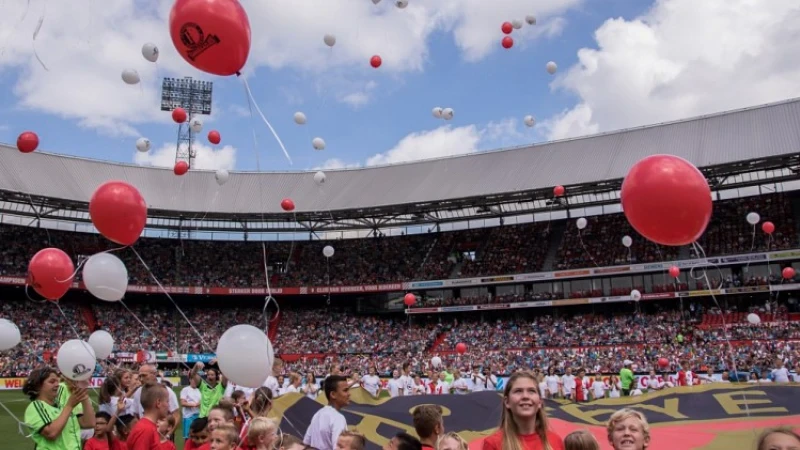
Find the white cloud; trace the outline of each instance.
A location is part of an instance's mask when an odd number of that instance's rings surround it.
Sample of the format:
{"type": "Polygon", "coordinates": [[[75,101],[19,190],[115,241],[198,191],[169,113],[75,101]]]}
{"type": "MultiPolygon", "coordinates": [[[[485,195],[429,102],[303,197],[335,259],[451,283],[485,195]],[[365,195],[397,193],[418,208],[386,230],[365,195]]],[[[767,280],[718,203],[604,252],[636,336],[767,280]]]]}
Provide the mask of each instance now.
{"type": "MultiPolygon", "coordinates": [[[[194,161],[193,168],[203,170],[214,170],[223,169],[230,170],[234,169],[236,161],[236,148],[229,145],[216,149],[203,144],[194,143],[192,148],[196,150],[196,157],[194,161]]],[[[134,162],[139,165],[172,168],[175,164],[175,160],[176,148],[175,144],[165,143],[160,148],[152,150],[146,153],[136,152],[134,156],[134,162]]]]}
{"type": "Polygon", "coordinates": [[[633,20],[609,19],[595,32],[598,49],[583,48],[578,53],[579,62],[553,83],[553,87],[577,94],[580,100],[576,106],[543,122],[549,138],[557,139],[628,127],[655,123],[776,101],[800,95],[800,8],[796,0],[774,0],[759,2],[748,0],[660,0],[643,16],[633,20]]]}
{"type": "MultiPolygon", "coordinates": [[[[21,22],[28,1],[5,2],[0,22],[0,71],[15,70],[18,106],[73,120],[81,126],[99,129],[108,134],[138,136],[137,126],[154,122],[169,123],[169,115],[159,109],[160,76],[189,76],[205,79],[214,78],[190,68],[175,51],[168,33],[167,19],[173,0],[116,0],[102,4],[94,0],[78,2],[31,0],[29,11],[21,22]],[[145,61],[139,51],[145,42],[154,42],[162,52],[157,65],[145,61]],[[137,69],[143,81],[131,87],[121,82],[120,75],[125,68],[137,69]],[[44,70],[33,56],[32,34],[42,13],[44,21],[36,41],[36,49],[49,70],[44,70]]],[[[265,65],[274,68],[289,67],[317,77],[334,73],[360,85],[331,91],[332,98],[358,106],[373,97],[363,83],[375,73],[368,63],[370,55],[379,54],[383,57],[382,73],[422,70],[428,57],[428,41],[432,33],[442,30],[453,33],[466,58],[476,60],[493,50],[498,52],[499,26],[503,20],[537,14],[541,21],[536,27],[515,31],[517,39],[532,39],[538,34],[552,34],[563,22],[553,18],[581,0],[412,0],[407,9],[399,10],[388,0],[376,5],[366,0],[306,0],[301,9],[294,0],[273,0],[269,2],[249,2],[245,4],[251,23],[252,47],[246,69],[250,72],[265,65]],[[322,36],[327,33],[336,34],[338,42],[332,50],[323,45],[322,36]]]]}
{"type": "Polygon", "coordinates": [[[348,163],[338,158],[332,158],[327,160],[320,166],[315,167],[310,170],[329,170],[342,169],[357,168],[362,166],[358,163],[348,163]]]}

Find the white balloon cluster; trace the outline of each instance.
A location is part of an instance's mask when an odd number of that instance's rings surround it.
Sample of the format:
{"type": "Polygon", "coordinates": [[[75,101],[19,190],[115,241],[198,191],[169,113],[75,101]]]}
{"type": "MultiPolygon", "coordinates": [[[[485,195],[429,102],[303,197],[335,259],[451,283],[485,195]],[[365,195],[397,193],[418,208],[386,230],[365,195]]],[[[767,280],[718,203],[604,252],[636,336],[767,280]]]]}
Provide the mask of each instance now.
{"type": "Polygon", "coordinates": [[[326,245],[323,249],[323,254],[326,258],[330,258],[334,255],[335,251],[333,247],[329,245],[326,245]]]}
{"type": "Polygon", "coordinates": [[[231,327],[219,339],[216,351],[216,356],[220,369],[225,377],[237,385],[249,388],[260,388],[272,372],[274,357],[274,351],[270,341],[263,331],[251,325],[242,324],[231,327]]]}
{"type": "Polygon", "coordinates": [[[138,73],[135,69],[124,69],[121,76],[123,81],[127,84],[132,85],[138,84],[140,81],[140,77],[138,73]]]}
{"type": "Polygon", "coordinates": [[[582,217],[578,219],[577,218],[576,224],[578,229],[581,230],[585,229],[588,223],[586,218],[582,217]]]}
{"type": "Polygon", "coordinates": [[[526,115],[523,120],[525,125],[528,127],[532,127],[534,126],[536,122],[534,117],[531,115],[526,115]]]}
{"type": "Polygon", "coordinates": [[[307,120],[306,116],[303,112],[297,111],[299,112],[295,112],[293,117],[296,124],[301,125],[302,125],[306,124],[307,120]]]}
{"type": "Polygon", "coordinates": [[[89,343],[81,340],[73,339],[62,344],[57,353],[56,358],[58,369],[66,378],[76,381],[85,381],[91,378],[96,365],[96,356],[95,352],[89,343]]]}
{"type": "Polygon", "coordinates": [[[159,52],[158,48],[155,44],[151,43],[145,43],[143,46],[141,51],[143,56],[147,61],[155,63],[159,57],[159,52]]]}
{"type": "Polygon", "coordinates": [[[89,292],[96,297],[101,300],[112,302],[121,300],[125,294],[128,286],[128,272],[123,262],[117,257],[110,253],[98,253],[90,257],[83,266],[83,280],[86,287],[89,292]]]}
{"type": "Polygon", "coordinates": [[[11,349],[20,343],[21,339],[21,335],[18,327],[14,323],[9,320],[0,318],[0,351],[5,351],[11,349]]]}
{"type": "Polygon", "coordinates": [[[746,219],[749,224],[754,226],[759,223],[761,219],[759,214],[755,212],[751,212],[747,214],[746,219]]]}
{"type": "Polygon", "coordinates": [[[323,38],[323,42],[329,47],[333,47],[336,43],[336,39],[335,35],[330,34],[326,34],[323,38]]]}
{"type": "Polygon", "coordinates": [[[525,19],[526,22],[530,25],[535,25],[537,21],[536,17],[533,15],[527,15],[525,19]]]}
{"type": "Polygon", "coordinates": [[[196,117],[192,117],[189,123],[190,130],[194,133],[199,133],[202,131],[203,127],[203,123],[201,119],[196,117]]]}
{"type": "Polygon", "coordinates": [[[326,181],[326,175],[325,173],[321,171],[317,171],[314,175],[314,181],[317,185],[321,185],[325,183],[326,181]]]}
{"type": "Polygon", "coordinates": [[[751,313],[747,315],[747,320],[750,324],[757,325],[761,323],[761,321],[760,316],[755,313],[751,313]]]}
{"type": "Polygon", "coordinates": [[[632,238],[629,236],[625,235],[622,239],[622,243],[626,248],[630,248],[632,244],[632,238]]]}
{"type": "Polygon", "coordinates": [[[113,350],[114,340],[109,332],[102,330],[95,330],[90,336],[87,343],[90,345],[98,359],[105,359],[109,357],[113,350]]]}
{"type": "Polygon", "coordinates": [[[442,361],[440,357],[436,356],[435,356],[431,359],[431,363],[433,367],[437,368],[441,366],[442,365],[442,361]]]}
{"type": "Polygon", "coordinates": [[[151,148],[151,141],[148,139],[144,137],[140,137],[136,142],[136,148],[138,151],[143,153],[148,152],[151,148]]]}
{"type": "Polygon", "coordinates": [[[447,108],[435,107],[432,111],[433,116],[438,119],[451,120],[454,116],[454,110],[451,108],[447,108]]]}
{"type": "Polygon", "coordinates": [[[317,137],[312,140],[312,145],[314,149],[320,151],[325,149],[326,145],[325,141],[321,138],[317,137]]]}
{"type": "Polygon", "coordinates": [[[395,3],[396,7],[400,9],[403,9],[407,7],[409,2],[409,0],[396,0],[395,3]]]}
{"type": "Polygon", "coordinates": [[[546,64],[546,71],[551,75],[556,73],[557,69],[557,65],[555,62],[551,61],[546,64]]]}
{"type": "Polygon", "coordinates": [[[631,300],[639,302],[637,301],[641,300],[642,295],[640,291],[635,289],[631,291],[630,296],[631,300]]]}
{"type": "Polygon", "coordinates": [[[230,175],[228,171],[224,169],[220,169],[215,172],[215,179],[218,185],[221,186],[225,184],[229,179],[230,175]]]}

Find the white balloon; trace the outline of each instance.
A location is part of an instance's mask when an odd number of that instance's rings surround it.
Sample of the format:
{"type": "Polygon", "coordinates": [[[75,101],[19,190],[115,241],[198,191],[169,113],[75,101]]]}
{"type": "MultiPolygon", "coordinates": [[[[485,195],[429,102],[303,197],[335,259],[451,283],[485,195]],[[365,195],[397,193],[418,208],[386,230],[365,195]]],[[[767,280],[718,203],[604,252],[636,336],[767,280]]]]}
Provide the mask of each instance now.
{"type": "Polygon", "coordinates": [[[274,357],[273,346],[263,331],[251,325],[241,324],[229,328],[219,339],[216,351],[217,360],[221,371],[227,379],[240,386],[251,388],[260,388],[272,372],[274,357]]]}
{"type": "Polygon", "coordinates": [[[132,85],[136,84],[140,82],[140,78],[138,72],[133,69],[125,69],[122,73],[122,79],[126,84],[132,85]]]}
{"type": "Polygon", "coordinates": [[[442,361],[440,357],[436,356],[435,356],[431,359],[431,363],[433,367],[439,367],[442,365],[442,361]]]}
{"type": "Polygon", "coordinates": [[[546,64],[546,69],[548,73],[552,75],[552,74],[556,73],[557,69],[557,66],[555,62],[551,61],[546,64]]]}
{"type": "Polygon", "coordinates": [[[336,42],[336,38],[335,36],[330,34],[326,34],[323,39],[324,42],[327,46],[332,47],[334,46],[336,42]]]}
{"type": "Polygon", "coordinates": [[[297,111],[299,112],[294,113],[294,119],[295,123],[301,125],[306,124],[307,120],[305,114],[301,112],[297,111]]]}
{"type": "Polygon", "coordinates": [[[321,171],[317,171],[314,176],[314,180],[317,185],[321,185],[325,183],[326,181],[326,177],[325,173],[321,171]]]}
{"type": "Polygon", "coordinates": [[[443,115],[443,108],[439,107],[435,107],[432,111],[433,116],[438,119],[441,119],[443,115]]]}
{"type": "Polygon", "coordinates": [[[581,217],[582,218],[577,219],[576,225],[577,223],[577,228],[581,230],[585,229],[587,225],[587,221],[585,218],[581,217]]]}
{"type": "Polygon", "coordinates": [[[194,117],[189,121],[189,126],[192,132],[195,133],[199,133],[202,131],[203,127],[203,123],[201,119],[199,118],[194,117]]]}
{"type": "Polygon", "coordinates": [[[123,262],[117,257],[110,253],[98,253],[90,257],[83,266],[83,281],[87,289],[91,293],[96,297],[105,301],[118,301],[124,297],[128,284],[128,272],[123,262]]]}
{"type": "Polygon", "coordinates": [[[215,175],[215,179],[218,185],[221,186],[225,184],[229,179],[230,175],[228,171],[224,169],[220,169],[216,171],[215,175]]]}
{"type": "Polygon", "coordinates": [[[454,110],[451,108],[444,108],[442,112],[442,116],[445,120],[449,120],[453,119],[454,115],[454,110]]]}
{"type": "Polygon", "coordinates": [[[642,295],[641,292],[635,289],[633,290],[632,290],[630,294],[630,298],[634,301],[638,301],[641,300],[642,295]]]}
{"type": "Polygon", "coordinates": [[[627,248],[631,247],[632,243],[632,239],[631,237],[626,235],[627,236],[623,236],[622,240],[622,244],[627,248]]]}
{"type": "Polygon", "coordinates": [[[312,145],[315,150],[324,150],[326,145],[324,140],[319,137],[317,137],[312,140],[312,145]]]}
{"type": "Polygon", "coordinates": [[[139,152],[148,152],[151,148],[151,142],[148,138],[140,137],[136,142],[136,147],[139,152]]]}
{"type": "Polygon", "coordinates": [[[326,245],[323,249],[323,254],[326,258],[330,258],[334,255],[335,251],[333,247],[329,245],[326,245]]]}
{"type": "Polygon", "coordinates": [[[380,3],[381,0],[372,0],[372,3],[376,5],[380,3]]]}
{"type": "Polygon", "coordinates": [[[400,9],[403,9],[407,7],[409,2],[408,0],[396,0],[395,3],[396,7],[400,9]]]}
{"type": "Polygon", "coordinates": [[[9,320],[0,318],[0,351],[5,351],[11,349],[20,343],[21,339],[21,335],[18,327],[14,323],[9,320]]]}
{"type": "Polygon", "coordinates": [[[527,15],[525,19],[526,22],[530,25],[535,25],[536,23],[536,17],[533,15],[527,15]]]}
{"type": "Polygon", "coordinates": [[[511,21],[512,27],[515,29],[521,29],[523,24],[521,20],[515,19],[511,21]]]}
{"type": "Polygon", "coordinates": [[[105,359],[109,357],[113,351],[114,339],[109,332],[102,330],[96,330],[89,336],[88,342],[98,359],[105,359]]]}
{"type": "Polygon", "coordinates": [[[61,345],[56,356],[57,366],[60,371],[66,378],[76,381],[86,381],[92,377],[96,364],[96,357],[94,351],[88,342],[80,340],[74,339],[66,342],[61,345]]]}
{"type": "Polygon", "coordinates": [[[754,313],[750,313],[747,317],[747,321],[751,324],[756,325],[760,324],[761,322],[760,316],[754,313]]]}
{"type": "Polygon", "coordinates": [[[533,127],[535,124],[535,118],[531,115],[526,115],[524,118],[524,122],[527,127],[533,127]]]}
{"type": "Polygon", "coordinates": [[[759,214],[755,212],[751,212],[747,214],[746,219],[749,224],[754,225],[755,225],[759,223],[761,218],[759,214]]]}
{"type": "Polygon", "coordinates": [[[159,52],[158,48],[155,44],[151,43],[145,43],[142,48],[142,54],[145,59],[151,62],[156,62],[159,57],[159,52]]]}

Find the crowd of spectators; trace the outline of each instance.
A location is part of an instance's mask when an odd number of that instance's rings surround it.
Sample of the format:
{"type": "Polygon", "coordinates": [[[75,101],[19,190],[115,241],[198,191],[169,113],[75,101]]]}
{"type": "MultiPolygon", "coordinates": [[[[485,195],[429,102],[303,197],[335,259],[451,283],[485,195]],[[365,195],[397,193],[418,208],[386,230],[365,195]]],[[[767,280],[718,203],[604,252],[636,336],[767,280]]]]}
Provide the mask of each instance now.
{"type": "MultiPolygon", "coordinates": [[[[578,230],[574,218],[567,221],[563,237],[553,231],[550,221],[465,230],[388,237],[380,234],[366,238],[329,241],[271,241],[263,243],[244,241],[215,241],[143,238],[136,243],[136,249],[155,277],[166,286],[261,287],[266,285],[263,256],[273,271],[269,279],[272,286],[339,286],[520,273],[636,263],[669,261],[694,255],[681,252],[680,248],[659,246],[646,240],[634,232],[622,214],[588,216],[586,229],[578,230]],[[327,244],[335,248],[335,256],[326,259],[321,251],[327,244]],[[627,234],[634,242],[628,249],[621,242],[627,234]],[[547,261],[550,247],[557,248],[552,260],[547,261]]],[[[790,199],[786,194],[765,195],[715,202],[711,224],[699,242],[709,256],[800,247],[790,199]],[[745,222],[747,212],[758,212],[764,221],[772,221],[777,229],[770,237],[745,222]]],[[[68,232],[21,226],[0,225],[0,236],[6,242],[14,242],[0,250],[0,276],[24,276],[28,262],[35,252],[47,246],[60,247],[78,261],[100,251],[115,249],[114,245],[98,234],[68,232]]],[[[115,253],[126,264],[132,284],[156,284],[147,268],[131,249],[116,249],[115,253]]]]}

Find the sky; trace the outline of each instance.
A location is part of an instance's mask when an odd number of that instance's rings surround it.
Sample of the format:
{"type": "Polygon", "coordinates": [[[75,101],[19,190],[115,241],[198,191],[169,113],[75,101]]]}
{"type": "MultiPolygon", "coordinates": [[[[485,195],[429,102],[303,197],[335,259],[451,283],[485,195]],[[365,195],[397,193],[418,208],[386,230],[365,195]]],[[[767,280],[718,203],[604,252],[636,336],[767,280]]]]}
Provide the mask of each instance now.
{"type": "Polygon", "coordinates": [[[180,57],[170,40],[168,19],[172,0],[69,0],[0,1],[0,142],[12,143],[26,129],[38,133],[41,151],[127,163],[168,167],[174,166],[177,129],[168,112],[159,111],[161,78],[189,76],[214,82],[213,110],[196,141],[196,169],[284,171],[329,170],[388,164],[504,148],[663,122],[800,97],[800,5],[796,0],[410,0],[403,10],[390,0],[241,0],[252,29],[251,51],[243,71],[256,102],[283,141],[293,163],[289,162],[258,115],[251,117],[243,79],[201,73],[180,57]],[[501,45],[503,21],[522,20],[523,28],[513,30],[514,47],[505,50],[501,45]],[[143,59],[140,48],[149,41],[161,50],[157,64],[143,59]],[[433,107],[453,108],[454,119],[447,121],[433,117],[433,107]],[[121,72],[136,69],[142,82],[131,86],[122,81],[121,72]],[[134,143],[142,136],[153,142],[149,153],[137,153],[134,143]],[[222,144],[212,147],[204,136],[211,129],[221,132],[222,144]],[[294,124],[293,115],[299,111],[308,117],[305,125],[294,124]],[[326,142],[325,150],[314,150],[312,140],[318,136],[326,142]],[[377,53],[384,63],[374,70],[368,62],[377,53]],[[331,49],[322,40],[327,33],[337,38],[331,49]],[[545,68],[550,60],[558,65],[553,76],[545,68]],[[529,114],[537,119],[531,128],[522,119],[529,114]],[[524,23],[528,15],[536,16],[536,25],[524,23]]]}

